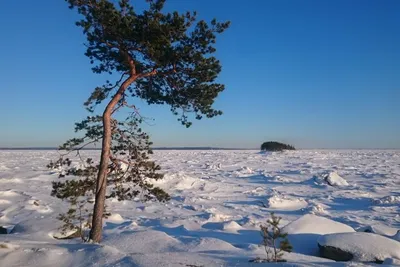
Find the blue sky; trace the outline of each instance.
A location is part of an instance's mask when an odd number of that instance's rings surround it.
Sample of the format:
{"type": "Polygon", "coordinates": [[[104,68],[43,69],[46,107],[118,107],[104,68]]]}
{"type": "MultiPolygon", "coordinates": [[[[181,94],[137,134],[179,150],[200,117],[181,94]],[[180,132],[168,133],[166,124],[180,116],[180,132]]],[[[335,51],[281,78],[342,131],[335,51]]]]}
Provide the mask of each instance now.
{"type": "MultiPolygon", "coordinates": [[[[168,0],[166,10],[197,10],[200,18],[230,20],[232,25],[217,41],[217,57],[222,61],[223,69],[219,81],[226,84],[226,90],[218,97],[215,107],[224,110],[224,115],[210,120],[195,121],[191,128],[187,129],[179,124],[166,106],[148,106],[138,99],[132,100],[146,117],[155,118],[151,125],[145,126],[156,146],[207,146],[257,148],[263,141],[277,140],[291,143],[300,148],[400,148],[400,1],[339,0],[333,1],[305,0],[250,0],[246,1],[210,0],[168,0]]],[[[73,123],[88,115],[82,104],[95,86],[102,84],[105,78],[91,72],[89,61],[84,55],[84,38],[80,29],[73,25],[78,16],[61,0],[22,1],[4,0],[0,2],[0,31],[2,36],[0,54],[0,123],[0,147],[57,146],[67,139],[74,136],[73,123]]],[[[131,1],[142,9],[145,0],[131,1]]]]}

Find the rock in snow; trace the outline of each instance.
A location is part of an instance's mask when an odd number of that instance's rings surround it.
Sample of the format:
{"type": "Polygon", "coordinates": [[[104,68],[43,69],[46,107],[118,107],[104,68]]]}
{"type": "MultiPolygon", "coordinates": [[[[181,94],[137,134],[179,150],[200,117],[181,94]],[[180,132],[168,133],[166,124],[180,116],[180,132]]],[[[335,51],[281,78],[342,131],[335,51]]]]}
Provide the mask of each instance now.
{"type": "Polygon", "coordinates": [[[323,179],[330,185],[333,186],[347,186],[349,185],[345,179],[340,176],[335,172],[330,172],[330,173],[323,175],[323,179]]]}
{"type": "Polygon", "coordinates": [[[6,229],[1,226],[0,227],[0,234],[8,234],[8,233],[7,229],[6,229]]]}
{"type": "Polygon", "coordinates": [[[351,260],[367,262],[383,262],[386,258],[400,259],[400,242],[372,233],[357,232],[353,233],[341,233],[324,235],[318,240],[318,244],[321,250],[321,255],[334,260],[343,261],[351,260]],[[336,254],[332,252],[336,250],[336,254]]]}
{"type": "Polygon", "coordinates": [[[353,259],[353,255],[352,254],[348,252],[335,247],[329,246],[324,246],[318,245],[320,250],[320,255],[325,258],[332,259],[336,261],[349,261],[353,259]]]}
{"type": "Polygon", "coordinates": [[[387,258],[383,263],[384,265],[395,266],[400,266],[400,260],[393,259],[391,258],[387,258]]]}
{"type": "Polygon", "coordinates": [[[322,217],[310,214],[307,214],[292,222],[282,228],[282,232],[288,233],[289,240],[293,247],[293,251],[304,254],[314,256],[318,256],[319,254],[318,244],[317,242],[321,235],[336,233],[351,232],[356,232],[353,228],[347,225],[322,217]]]}
{"type": "Polygon", "coordinates": [[[13,230],[15,226],[16,225],[2,225],[4,226],[0,226],[0,234],[10,234],[13,230]]]}

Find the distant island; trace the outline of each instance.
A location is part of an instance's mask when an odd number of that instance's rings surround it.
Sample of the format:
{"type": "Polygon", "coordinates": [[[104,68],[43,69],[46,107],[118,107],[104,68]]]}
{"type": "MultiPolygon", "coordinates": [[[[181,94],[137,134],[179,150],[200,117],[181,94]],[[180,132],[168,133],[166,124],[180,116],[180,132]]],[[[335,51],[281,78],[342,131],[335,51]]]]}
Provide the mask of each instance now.
{"type": "Polygon", "coordinates": [[[269,142],[264,142],[261,146],[261,150],[264,151],[277,151],[292,150],[296,150],[294,146],[278,142],[274,141],[267,141],[269,142]]]}

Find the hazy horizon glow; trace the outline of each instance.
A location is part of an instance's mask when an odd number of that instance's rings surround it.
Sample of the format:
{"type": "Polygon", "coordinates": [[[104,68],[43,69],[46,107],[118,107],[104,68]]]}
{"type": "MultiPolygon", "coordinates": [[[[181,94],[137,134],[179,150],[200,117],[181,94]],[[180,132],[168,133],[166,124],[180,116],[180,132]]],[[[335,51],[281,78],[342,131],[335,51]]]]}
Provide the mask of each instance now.
{"type": "MultiPolygon", "coordinates": [[[[143,127],[150,134],[155,147],[209,146],[213,147],[258,148],[263,141],[274,140],[292,144],[299,148],[400,148],[400,1],[356,0],[318,1],[314,0],[296,1],[226,1],[175,1],[169,0],[166,6],[167,11],[197,10],[200,19],[230,20],[233,26],[217,39],[217,57],[221,60],[223,68],[219,81],[226,84],[226,89],[218,98],[214,106],[224,112],[222,116],[208,120],[194,121],[193,126],[187,129],[180,125],[167,106],[148,106],[139,99],[131,99],[145,117],[154,118],[143,127]]],[[[79,28],[74,25],[78,17],[75,11],[70,11],[65,1],[43,0],[34,1],[4,1],[0,2],[0,27],[2,34],[1,64],[0,147],[56,147],[69,138],[74,137],[74,123],[88,115],[82,104],[86,100],[93,88],[103,83],[107,78],[91,73],[89,61],[83,54],[85,40],[79,28]]],[[[139,10],[145,6],[144,0],[132,1],[139,10]]]]}

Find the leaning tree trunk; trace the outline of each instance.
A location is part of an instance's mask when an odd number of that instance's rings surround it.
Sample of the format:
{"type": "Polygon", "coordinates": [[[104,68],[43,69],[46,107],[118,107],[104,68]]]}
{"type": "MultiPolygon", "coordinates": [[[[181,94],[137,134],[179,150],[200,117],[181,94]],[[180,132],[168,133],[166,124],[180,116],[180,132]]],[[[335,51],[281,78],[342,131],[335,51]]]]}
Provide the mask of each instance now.
{"type": "Polygon", "coordinates": [[[115,107],[121,99],[124,93],[127,88],[137,77],[132,76],[125,80],[117,92],[113,97],[107,106],[103,114],[103,120],[102,118],[103,127],[102,146],[99,170],[98,172],[96,184],[96,191],[93,215],[92,220],[92,226],[89,238],[94,242],[100,242],[102,238],[102,226],[106,192],[107,184],[108,165],[109,163],[112,137],[111,116],[115,107]]]}

